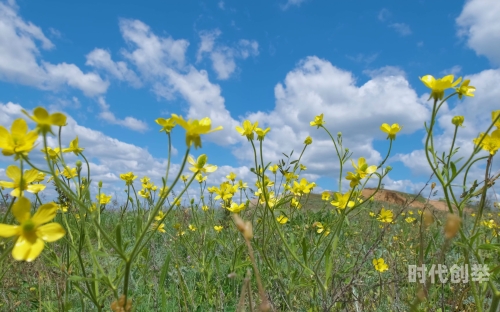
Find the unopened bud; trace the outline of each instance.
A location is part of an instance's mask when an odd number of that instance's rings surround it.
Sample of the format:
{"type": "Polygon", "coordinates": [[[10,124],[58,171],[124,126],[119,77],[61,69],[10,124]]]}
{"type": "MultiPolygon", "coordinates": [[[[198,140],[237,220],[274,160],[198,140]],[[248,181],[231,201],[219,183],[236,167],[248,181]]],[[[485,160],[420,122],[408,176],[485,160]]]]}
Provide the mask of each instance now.
{"type": "Polygon", "coordinates": [[[81,160],[77,160],[76,163],[76,167],[79,168],[83,165],[82,164],[81,160]]]}
{"type": "Polygon", "coordinates": [[[435,188],[436,184],[434,181],[431,185],[431,190],[433,190],[435,188]]]}
{"type": "Polygon", "coordinates": [[[386,172],[390,172],[392,169],[392,167],[391,166],[387,166],[386,168],[386,172]]]}
{"type": "Polygon", "coordinates": [[[433,223],[434,219],[433,215],[432,214],[429,210],[425,210],[424,212],[423,219],[425,228],[426,227],[430,226],[433,223]]]}
{"type": "Polygon", "coordinates": [[[98,182],[98,187],[101,188],[102,188],[103,182],[101,181],[98,182]]]}
{"type": "Polygon", "coordinates": [[[456,126],[462,126],[462,125],[464,121],[464,116],[454,116],[452,119],[452,124],[456,126]]]}
{"type": "Polygon", "coordinates": [[[250,221],[245,221],[237,214],[233,214],[233,219],[238,230],[242,233],[245,238],[245,239],[249,240],[253,238],[253,232],[252,225],[250,221]]]}
{"type": "Polygon", "coordinates": [[[444,232],[445,230],[445,235],[446,239],[450,239],[456,236],[461,224],[461,221],[460,217],[455,214],[448,214],[446,222],[444,232]]]}
{"type": "Polygon", "coordinates": [[[337,136],[340,137],[342,136],[342,132],[338,132],[337,136]]]}

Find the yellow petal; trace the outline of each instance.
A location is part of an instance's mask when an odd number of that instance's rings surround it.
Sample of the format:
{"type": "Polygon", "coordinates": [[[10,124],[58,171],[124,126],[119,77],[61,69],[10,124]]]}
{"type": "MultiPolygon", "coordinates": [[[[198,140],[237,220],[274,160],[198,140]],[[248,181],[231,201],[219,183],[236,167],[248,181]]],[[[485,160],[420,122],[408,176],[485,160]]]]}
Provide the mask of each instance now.
{"type": "Polygon", "coordinates": [[[30,217],[31,204],[29,200],[28,199],[24,197],[20,197],[13,205],[12,210],[12,212],[15,217],[19,223],[21,223],[29,219],[30,217]]]}
{"type": "Polygon", "coordinates": [[[36,118],[40,120],[39,121],[48,119],[49,115],[47,111],[42,107],[38,107],[34,109],[33,113],[36,118]]]}
{"type": "Polygon", "coordinates": [[[0,186],[4,187],[5,188],[14,188],[15,186],[16,185],[12,182],[2,181],[0,181],[0,186]]]}
{"type": "Polygon", "coordinates": [[[34,181],[38,176],[38,170],[34,169],[26,170],[23,176],[23,179],[25,183],[30,183],[34,181]]]}
{"type": "Polygon", "coordinates": [[[31,185],[28,185],[27,187],[27,191],[33,193],[37,193],[45,189],[46,187],[46,185],[40,184],[35,184],[31,185]]]}
{"type": "Polygon", "coordinates": [[[6,170],[6,175],[14,181],[20,181],[21,177],[21,173],[20,168],[16,167],[18,166],[10,165],[12,166],[8,166],[6,170]]]}
{"type": "Polygon", "coordinates": [[[53,242],[60,239],[61,238],[66,234],[66,232],[63,227],[59,224],[54,222],[55,223],[51,223],[38,227],[37,232],[37,236],[43,240],[49,242],[53,242]]]}
{"type": "Polygon", "coordinates": [[[19,235],[20,229],[20,227],[16,225],[14,225],[0,224],[0,237],[4,237],[7,238],[15,235],[19,235]]]}
{"type": "Polygon", "coordinates": [[[19,118],[14,121],[12,125],[11,130],[13,136],[20,137],[24,136],[27,132],[28,130],[28,126],[25,120],[21,118],[19,118]]]}
{"type": "Polygon", "coordinates": [[[35,225],[38,226],[42,224],[46,223],[52,220],[55,216],[57,212],[57,208],[58,206],[53,202],[42,205],[38,208],[37,212],[33,215],[32,220],[35,225]]]}
{"type": "Polygon", "coordinates": [[[12,251],[12,255],[15,260],[22,261],[26,261],[31,262],[39,256],[42,251],[44,247],[44,243],[42,239],[37,238],[32,242],[28,240],[23,236],[20,236],[17,241],[12,251]]]}
{"type": "Polygon", "coordinates": [[[50,122],[52,125],[61,126],[65,126],[66,122],[66,117],[64,114],[60,113],[55,113],[50,116],[50,122]]]}

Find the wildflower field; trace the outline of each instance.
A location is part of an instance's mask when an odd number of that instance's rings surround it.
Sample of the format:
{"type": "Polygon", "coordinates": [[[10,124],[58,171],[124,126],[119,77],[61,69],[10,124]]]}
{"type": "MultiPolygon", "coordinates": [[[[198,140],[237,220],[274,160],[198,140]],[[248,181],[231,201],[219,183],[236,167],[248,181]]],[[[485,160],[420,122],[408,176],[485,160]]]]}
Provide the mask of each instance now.
{"type": "MultiPolygon", "coordinates": [[[[93,181],[85,151],[76,138],[70,142],[60,142],[67,116],[39,107],[9,125],[0,125],[0,150],[14,163],[5,169],[10,181],[1,181],[0,240],[0,311],[493,311],[500,310],[500,248],[498,211],[489,211],[486,202],[488,190],[499,176],[492,173],[492,160],[500,146],[500,110],[491,113],[491,121],[474,141],[474,149],[468,159],[456,159],[457,146],[434,146],[433,133],[440,108],[450,97],[457,96],[463,100],[474,95],[475,88],[466,80],[449,75],[438,79],[428,75],[419,79],[431,90],[432,117],[426,124],[427,138],[425,144],[426,159],[433,172],[426,189],[402,206],[374,201],[374,195],[362,197],[367,181],[375,181],[379,191],[390,168],[384,165],[403,125],[381,125],[379,129],[387,134],[387,155],[380,164],[368,164],[363,156],[352,159],[349,148],[343,145],[341,132],[334,136],[329,131],[342,131],[327,123],[320,111],[310,125],[331,136],[332,155],[337,155],[340,165],[337,191],[314,194],[315,183],[300,177],[307,169],[300,161],[314,137],[305,138],[303,150],[298,152],[283,151],[283,159],[274,165],[263,158],[262,143],[270,129],[261,129],[257,121],[245,121],[234,130],[246,137],[254,152],[254,162],[251,166],[258,182],[250,186],[232,172],[221,185],[210,185],[210,174],[217,169],[202,152],[202,136],[221,129],[208,118],[189,120],[177,115],[155,120],[171,152],[171,135],[185,135],[186,148],[184,160],[178,173],[170,173],[170,157],[161,186],[156,185],[147,177],[138,177],[132,172],[121,174],[128,201],[113,204],[113,198],[104,192],[102,182],[93,181]],[[428,200],[438,184],[449,211],[441,212],[428,208],[410,209],[411,200],[428,200]],[[471,182],[466,175],[474,162],[485,166],[484,180],[471,182]],[[43,202],[41,193],[52,183],[59,196],[53,201],[43,202]],[[47,164],[40,168],[30,161],[30,155],[41,148],[47,164]],[[74,164],[65,162],[64,153],[73,153],[81,159],[74,164]],[[47,146],[48,136],[59,137],[59,146],[47,146]],[[198,198],[188,197],[187,189],[200,191],[198,198]],[[475,211],[465,209],[473,199],[477,199],[475,211]],[[36,128],[30,130],[27,121],[32,121],[36,128]],[[418,271],[423,265],[430,271],[418,271]],[[180,185],[182,192],[174,192],[180,185]]],[[[466,116],[456,116],[450,122],[455,126],[455,138],[466,116]]]]}

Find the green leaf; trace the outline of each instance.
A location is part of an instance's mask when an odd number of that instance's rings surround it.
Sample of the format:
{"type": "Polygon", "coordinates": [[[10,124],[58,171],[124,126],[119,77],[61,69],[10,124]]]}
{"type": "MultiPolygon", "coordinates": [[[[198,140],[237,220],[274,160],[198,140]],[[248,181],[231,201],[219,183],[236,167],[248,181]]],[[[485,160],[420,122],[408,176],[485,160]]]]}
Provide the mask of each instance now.
{"type": "Polygon", "coordinates": [[[484,244],[480,245],[477,247],[478,249],[487,250],[500,250],[500,244],[493,244],[489,243],[491,244],[484,244]]]}
{"type": "Polygon", "coordinates": [[[454,162],[452,161],[451,160],[450,165],[452,171],[452,175],[451,179],[453,179],[455,177],[456,173],[456,166],[454,162]]]}
{"type": "Polygon", "coordinates": [[[122,223],[118,223],[118,224],[115,229],[115,234],[117,245],[121,252],[123,250],[122,241],[121,224],[122,223]]]}

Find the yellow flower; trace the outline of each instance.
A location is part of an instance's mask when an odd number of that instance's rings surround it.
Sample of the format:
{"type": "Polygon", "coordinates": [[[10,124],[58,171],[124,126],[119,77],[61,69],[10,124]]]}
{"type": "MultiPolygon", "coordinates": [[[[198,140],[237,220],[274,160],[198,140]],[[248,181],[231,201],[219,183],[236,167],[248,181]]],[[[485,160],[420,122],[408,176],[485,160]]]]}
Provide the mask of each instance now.
{"type": "Polygon", "coordinates": [[[47,187],[42,184],[30,184],[38,178],[38,170],[34,169],[26,170],[22,175],[20,168],[14,165],[9,165],[6,170],[6,175],[14,182],[0,181],[0,186],[7,188],[13,188],[13,190],[10,194],[11,196],[18,197],[23,196],[25,190],[32,193],[37,193],[45,189],[47,187]],[[22,179],[22,184],[20,183],[22,179]]]}
{"type": "Polygon", "coordinates": [[[238,183],[238,187],[239,189],[243,189],[248,187],[247,183],[244,183],[243,180],[239,180],[238,183]]]}
{"type": "Polygon", "coordinates": [[[395,140],[396,138],[396,134],[403,128],[396,123],[391,126],[390,126],[386,123],[385,123],[380,127],[381,131],[382,131],[388,134],[387,140],[388,139],[395,140]]]}
{"type": "Polygon", "coordinates": [[[327,201],[329,200],[331,196],[330,193],[331,192],[325,191],[322,194],[322,200],[327,201]]]}
{"type": "Polygon", "coordinates": [[[316,115],[314,121],[312,121],[310,122],[310,126],[317,126],[318,130],[319,128],[319,127],[323,125],[325,122],[323,120],[323,115],[324,115],[323,113],[321,114],[317,116],[316,115]]]}
{"type": "Polygon", "coordinates": [[[144,198],[149,198],[150,196],[150,192],[146,189],[142,189],[138,192],[139,196],[140,196],[144,198]]]}
{"type": "Polygon", "coordinates": [[[373,263],[375,270],[380,271],[378,272],[383,272],[389,269],[387,263],[386,265],[383,258],[378,258],[380,259],[373,259],[372,263],[373,263]]]}
{"type": "Polygon", "coordinates": [[[187,182],[188,178],[189,180],[189,175],[181,175],[181,177],[180,177],[183,182],[187,182]]]}
{"type": "Polygon", "coordinates": [[[312,143],[313,141],[311,137],[309,136],[305,139],[304,144],[307,145],[313,144],[312,143]]]}
{"type": "Polygon", "coordinates": [[[46,174],[42,172],[38,172],[38,174],[36,178],[33,182],[33,183],[38,182],[43,182],[45,180],[46,174]]]}
{"type": "Polygon", "coordinates": [[[303,171],[307,170],[307,167],[301,164],[299,166],[301,171],[303,171]]]}
{"type": "Polygon", "coordinates": [[[190,119],[187,121],[184,120],[182,116],[179,116],[175,114],[172,114],[172,119],[178,124],[186,130],[186,144],[188,148],[194,143],[195,148],[202,147],[200,135],[202,134],[206,134],[223,129],[222,126],[220,126],[214,129],[211,129],[211,122],[210,118],[206,117],[200,120],[194,120],[190,119]]]}
{"type": "Polygon", "coordinates": [[[336,192],[335,195],[335,200],[331,201],[331,205],[332,205],[341,209],[345,209],[347,207],[351,208],[352,207],[355,205],[354,201],[351,201],[349,200],[350,196],[350,192],[348,192],[343,195],[340,193],[336,192]]]}
{"type": "Polygon", "coordinates": [[[200,173],[196,174],[196,177],[195,177],[198,182],[201,183],[207,179],[207,176],[204,176],[200,173]]]}
{"type": "Polygon", "coordinates": [[[164,217],[165,216],[163,212],[163,211],[160,210],[156,216],[155,215],[155,220],[157,221],[161,221],[164,217]]]}
{"type": "Polygon", "coordinates": [[[223,230],[223,226],[214,226],[214,230],[219,233],[223,230]]]}
{"type": "Polygon", "coordinates": [[[488,220],[490,221],[482,221],[482,225],[490,229],[492,229],[496,227],[496,224],[494,220],[492,219],[488,220]]]}
{"type": "Polygon", "coordinates": [[[494,155],[496,152],[500,147],[500,129],[497,129],[491,133],[491,136],[487,134],[481,133],[479,137],[475,139],[473,139],[474,144],[478,144],[482,137],[484,137],[484,138],[480,145],[483,150],[489,151],[491,155],[494,155]]]}
{"type": "Polygon", "coordinates": [[[32,217],[30,212],[31,208],[31,203],[27,198],[21,197],[14,204],[12,208],[13,215],[20,224],[14,225],[0,224],[0,236],[6,238],[14,236],[19,236],[12,251],[12,255],[15,260],[31,262],[39,256],[44,247],[44,242],[53,242],[63,237],[66,233],[63,227],[57,223],[46,223],[52,220],[57,213],[58,205],[52,202],[47,204],[41,205],[36,213],[32,217]]]}
{"type": "Polygon", "coordinates": [[[346,180],[350,180],[350,187],[353,188],[357,186],[360,182],[362,178],[361,177],[359,174],[355,174],[351,172],[348,172],[346,178],[346,180]]]}
{"type": "Polygon", "coordinates": [[[110,202],[112,197],[110,194],[110,196],[104,195],[106,194],[101,193],[99,197],[99,195],[96,195],[96,198],[100,201],[98,202],[102,205],[104,205],[110,202]]]}
{"type": "Polygon", "coordinates": [[[376,171],[377,170],[377,166],[373,165],[372,166],[368,166],[364,157],[360,157],[358,160],[358,165],[357,167],[352,159],[351,158],[352,165],[355,169],[357,173],[360,177],[362,179],[366,177],[367,175],[372,173],[376,171]]]}
{"type": "Polygon", "coordinates": [[[288,222],[288,218],[285,216],[281,215],[278,217],[277,218],[278,223],[283,224],[287,223],[288,222]]]}
{"type": "Polygon", "coordinates": [[[65,167],[62,173],[61,174],[68,179],[70,179],[77,176],[78,174],[76,168],[65,167]]]}
{"type": "Polygon", "coordinates": [[[270,128],[269,127],[264,130],[260,128],[256,128],[255,131],[256,135],[257,133],[257,138],[259,141],[263,141],[266,135],[270,130],[270,128]]]}
{"type": "Polygon", "coordinates": [[[279,167],[276,163],[275,165],[270,166],[269,169],[273,174],[276,174],[279,167]]]}
{"type": "Polygon", "coordinates": [[[459,88],[456,88],[456,92],[458,93],[459,100],[460,98],[461,100],[463,95],[472,97],[474,96],[473,92],[477,89],[475,87],[471,86],[469,86],[470,80],[468,79],[466,80],[464,80],[459,88]]]}
{"type": "Polygon", "coordinates": [[[0,149],[2,149],[2,155],[7,156],[15,155],[13,160],[17,160],[21,156],[26,157],[30,151],[34,148],[34,145],[38,137],[38,133],[36,131],[32,131],[28,132],[28,125],[24,119],[19,118],[14,121],[11,127],[11,133],[7,132],[9,131],[0,125],[0,149]]]}
{"type": "Polygon", "coordinates": [[[209,173],[213,172],[217,170],[217,166],[213,165],[210,165],[206,164],[207,160],[207,155],[203,154],[198,157],[196,161],[194,159],[190,154],[188,157],[188,162],[194,166],[188,169],[195,173],[201,172],[204,173],[209,173]]]}
{"type": "Polygon", "coordinates": [[[232,172],[230,172],[230,174],[226,176],[227,179],[232,181],[234,182],[236,178],[236,174],[232,172]]]}
{"type": "Polygon", "coordinates": [[[65,153],[69,152],[73,152],[75,155],[79,155],[84,149],[79,147],[79,140],[77,136],[73,141],[70,142],[70,147],[68,148],[63,149],[64,154],[65,153]]]}
{"type": "Polygon", "coordinates": [[[202,210],[206,212],[207,210],[208,212],[209,208],[207,205],[203,205],[202,208],[202,210]]]}
{"type": "Polygon", "coordinates": [[[304,178],[302,178],[300,182],[300,185],[297,181],[293,181],[294,185],[293,188],[293,192],[297,194],[308,194],[314,186],[312,183],[309,183],[308,185],[308,181],[304,178]]]}
{"type": "Polygon", "coordinates": [[[42,153],[47,154],[50,159],[54,161],[57,160],[58,156],[60,156],[61,152],[59,148],[59,147],[52,149],[51,147],[47,147],[47,149],[45,149],[45,148],[41,150],[42,153]]]}
{"type": "Polygon", "coordinates": [[[53,134],[51,127],[52,125],[61,127],[66,125],[66,117],[64,114],[60,113],[49,114],[43,107],[36,107],[33,112],[34,116],[31,116],[24,110],[21,111],[26,115],[36,123],[37,123],[37,128],[36,128],[38,132],[44,134],[49,133],[53,134]]]}
{"type": "Polygon", "coordinates": [[[369,214],[371,217],[375,217],[375,213],[373,212],[369,212],[369,214]]]}
{"type": "Polygon", "coordinates": [[[303,206],[301,204],[295,197],[293,198],[292,199],[290,203],[290,206],[299,209],[303,206]]]}
{"type": "Polygon", "coordinates": [[[432,75],[426,75],[426,76],[419,78],[427,87],[431,89],[431,94],[429,99],[433,98],[436,100],[442,100],[445,90],[454,87],[460,83],[462,79],[461,77],[454,82],[453,83],[454,75],[448,75],[444,77],[439,79],[435,79],[432,75]]]}
{"type": "Polygon", "coordinates": [[[171,131],[175,126],[176,124],[174,119],[173,121],[173,118],[164,119],[166,118],[159,118],[154,121],[159,125],[163,127],[162,128],[160,131],[160,132],[165,131],[166,133],[170,133],[171,131]]]}
{"type": "Polygon", "coordinates": [[[408,223],[413,223],[416,219],[412,217],[408,217],[404,220],[408,223]]]}
{"type": "Polygon", "coordinates": [[[314,222],[312,226],[317,228],[316,232],[319,234],[323,233],[324,237],[325,236],[329,235],[330,231],[323,226],[321,222],[314,222]]]}
{"type": "Polygon", "coordinates": [[[120,178],[126,182],[126,185],[130,185],[134,182],[133,181],[138,177],[134,175],[133,172],[129,172],[125,174],[120,174],[120,178]]]}
{"type": "Polygon", "coordinates": [[[391,223],[393,220],[393,212],[390,210],[386,210],[383,206],[380,212],[378,219],[380,222],[387,223],[391,223]]]}
{"type": "Polygon", "coordinates": [[[500,114],[500,110],[496,110],[498,111],[493,111],[492,114],[492,122],[496,120],[495,124],[494,124],[499,130],[500,128],[500,117],[497,121],[496,119],[497,119],[500,114]]]}
{"type": "Polygon", "coordinates": [[[153,222],[151,225],[151,230],[154,231],[155,231],[155,230],[159,232],[164,233],[166,232],[165,228],[165,224],[164,223],[158,224],[157,222],[153,222]]]}
{"type": "Polygon", "coordinates": [[[232,202],[230,207],[227,207],[226,209],[231,212],[234,213],[238,213],[245,209],[245,204],[243,203],[239,205],[237,203],[233,202],[232,202]]]}
{"type": "Polygon", "coordinates": [[[193,232],[197,230],[197,228],[193,225],[189,224],[188,229],[189,227],[189,230],[193,231],[193,232]]]}
{"type": "Polygon", "coordinates": [[[257,127],[258,126],[258,122],[256,121],[252,126],[252,124],[249,120],[245,120],[242,125],[244,127],[236,126],[236,130],[243,136],[246,136],[249,141],[254,139],[254,131],[257,127]]]}

